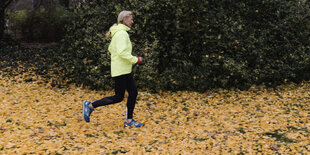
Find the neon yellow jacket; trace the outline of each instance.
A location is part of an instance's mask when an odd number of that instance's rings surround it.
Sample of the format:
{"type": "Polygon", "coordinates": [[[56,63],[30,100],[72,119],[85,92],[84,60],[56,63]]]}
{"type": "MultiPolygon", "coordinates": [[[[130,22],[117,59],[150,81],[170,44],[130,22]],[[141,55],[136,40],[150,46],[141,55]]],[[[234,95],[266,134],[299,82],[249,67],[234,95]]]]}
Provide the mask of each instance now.
{"type": "Polygon", "coordinates": [[[111,73],[112,77],[120,76],[121,75],[128,74],[132,72],[132,64],[133,64],[137,63],[138,59],[137,57],[131,55],[132,49],[132,45],[129,36],[127,32],[130,28],[122,24],[118,24],[118,25],[113,26],[110,28],[112,39],[108,49],[111,54],[111,73]]]}

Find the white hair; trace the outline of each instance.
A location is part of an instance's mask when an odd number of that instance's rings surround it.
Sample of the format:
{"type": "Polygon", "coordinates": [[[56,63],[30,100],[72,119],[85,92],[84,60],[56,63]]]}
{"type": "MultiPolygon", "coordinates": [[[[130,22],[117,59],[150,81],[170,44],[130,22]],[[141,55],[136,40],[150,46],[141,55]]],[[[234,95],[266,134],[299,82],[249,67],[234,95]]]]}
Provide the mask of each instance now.
{"type": "Polygon", "coordinates": [[[121,11],[118,16],[117,21],[118,24],[122,23],[124,19],[129,17],[132,16],[132,12],[130,11],[129,11],[123,10],[125,11],[121,11]]]}
{"type": "MultiPolygon", "coordinates": [[[[117,20],[117,24],[111,25],[114,26],[118,24],[122,24],[124,19],[129,17],[133,15],[134,14],[130,11],[129,11],[123,10],[125,11],[121,11],[118,16],[117,20]]],[[[109,37],[111,34],[110,30],[106,33],[106,37],[109,37]]]]}

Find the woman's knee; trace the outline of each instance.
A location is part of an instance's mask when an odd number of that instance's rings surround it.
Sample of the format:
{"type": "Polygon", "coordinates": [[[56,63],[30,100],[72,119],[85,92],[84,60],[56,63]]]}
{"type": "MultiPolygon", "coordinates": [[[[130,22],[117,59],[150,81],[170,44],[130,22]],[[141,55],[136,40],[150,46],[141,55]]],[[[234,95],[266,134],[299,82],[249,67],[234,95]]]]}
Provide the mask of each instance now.
{"type": "Polygon", "coordinates": [[[113,99],[115,103],[122,102],[124,98],[124,96],[119,96],[118,95],[114,96],[114,99],[113,99]]]}

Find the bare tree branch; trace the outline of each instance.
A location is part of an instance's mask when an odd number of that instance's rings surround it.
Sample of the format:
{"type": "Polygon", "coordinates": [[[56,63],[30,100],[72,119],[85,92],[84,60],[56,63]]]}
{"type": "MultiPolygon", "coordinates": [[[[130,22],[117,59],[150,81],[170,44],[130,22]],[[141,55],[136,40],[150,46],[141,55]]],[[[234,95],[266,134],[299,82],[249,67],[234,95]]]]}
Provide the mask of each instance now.
{"type": "Polygon", "coordinates": [[[4,0],[3,10],[4,9],[8,7],[8,5],[14,0],[4,0]]]}

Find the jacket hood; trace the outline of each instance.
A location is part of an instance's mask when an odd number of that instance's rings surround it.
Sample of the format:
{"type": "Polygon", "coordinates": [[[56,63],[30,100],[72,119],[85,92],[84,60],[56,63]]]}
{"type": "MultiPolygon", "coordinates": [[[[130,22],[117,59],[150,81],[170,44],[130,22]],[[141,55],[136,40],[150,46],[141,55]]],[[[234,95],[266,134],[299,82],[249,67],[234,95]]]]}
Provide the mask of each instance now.
{"type": "Polygon", "coordinates": [[[123,24],[119,24],[115,25],[110,28],[111,36],[113,37],[116,33],[117,32],[122,30],[129,31],[130,29],[130,28],[123,24]]]}

